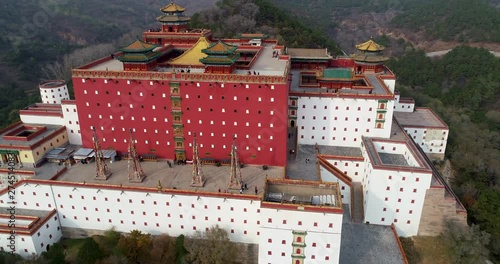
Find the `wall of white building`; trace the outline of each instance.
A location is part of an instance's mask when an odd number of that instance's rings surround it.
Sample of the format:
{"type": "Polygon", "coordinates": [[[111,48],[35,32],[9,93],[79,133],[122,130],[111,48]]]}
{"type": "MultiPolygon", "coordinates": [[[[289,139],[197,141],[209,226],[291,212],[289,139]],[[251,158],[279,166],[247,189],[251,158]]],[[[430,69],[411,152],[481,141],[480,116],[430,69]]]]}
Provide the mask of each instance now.
{"type": "MultiPolygon", "coordinates": [[[[16,234],[15,239],[15,253],[16,253],[24,257],[28,257],[34,254],[38,255],[47,249],[47,245],[51,245],[57,242],[61,239],[62,235],[62,231],[59,223],[57,214],[49,218],[45,224],[41,225],[39,229],[35,231],[32,236],[26,235],[16,234]]],[[[0,233],[0,247],[7,252],[11,252],[5,243],[9,242],[9,234],[0,233]]]]}
{"type": "Polygon", "coordinates": [[[404,99],[406,98],[401,99],[400,94],[395,94],[395,99],[393,109],[398,112],[413,112],[415,107],[415,102],[412,100],[404,99]]]}
{"type": "Polygon", "coordinates": [[[420,146],[425,153],[445,154],[445,153],[449,131],[448,129],[434,129],[424,128],[418,127],[420,128],[406,126],[403,127],[409,136],[414,140],[416,144],[420,146]]]}
{"type": "Polygon", "coordinates": [[[70,144],[77,145],[82,145],[82,136],[81,134],[79,121],[77,108],[76,104],[67,103],[63,103],[62,105],[63,119],[63,125],[65,125],[67,130],[68,137],[70,144]]]}
{"type": "Polygon", "coordinates": [[[385,84],[389,89],[392,93],[394,93],[395,89],[396,80],[394,79],[382,79],[385,84]]]}
{"type": "Polygon", "coordinates": [[[329,171],[322,166],[320,166],[320,176],[322,181],[327,182],[335,182],[339,184],[341,195],[343,205],[344,204],[350,204],[351,202],[351,189],[349,185],[340,180],[334,175],[329,171]]]}
{"type": "Polygon", "coordinates": [[[59,116],[42,116],[38,115],[20,114],[20,118],[23,123],[28,124],[32,124],[53,125],[57,125],[64,126],[65,124],[63,118],[59,116]]]}
{"type": "Polygon", "coordinates": [[[349,176],[353,181],[354,182],[360,182],[362,178],[362,174],[364,161],[351,160],[335,159],[327,159],[327,161],[349,176]]]}
{"type": "Polygon", "coordinates": [[[62,84],[62,85],[55,87],[53,87],[45,88],[41,86],[39,87],[40,91],[41,98],[43,103],[48,104],[61,104],[62,99],[63,100],[68,100],[69,96],[68,89],[66,84],[62,84]]]}
{"type": "Polygon", "coordinates": [[[391,100],[385,103],[385,123],[383,128],[376,128],[377,110],[379,104],[378,100],[338,98],[299,97],[297,113],[298,141],[299,144],[311,144],[330,145],[352,147],[359,147],[362,136],[388,138],[390,135],[394,101],[391,100]]]}
{"type": "Polygon", "coordinates": [[[293,231],[307,231],[304,241],[307,246],[304,248],[305,260],[312,263],[339,263],[341,230],[342,226],[342,214],[325,213],[316,213],[299,211],[279,210],[267,208],[262,208],[260,216],[261,218],[261,235],[259,243],[259,263],[267,264],[268,263],[292,263],[291,255],[293,252],[293,231]]]}
{"type": "MultiPolygon", "coordinates": [[[[76,186],[66,186],[29,183],[16,186],[17,193],[16,201],[19,208],[41,210],[51,210],[57,207],[57,215],[60,220],[61,227],[96,230],[103,231],[113,227],[120,232],[129,232],[134,229],[153,234],[167,233],[172,236],[185,235],[193,235],[197,230],[202,231],[217,224],[228,232],[229,237],[232,241],[237,242],[257,244],[263,235],[281,240],[288,240],[289,234],[283,238],[277,237],[273,230],[286,230],[291,234],[292,230],[303,230],[314,233],[325,234],[325,238],[310,236],[314,240],[318,240],[318,247],[322,247],[326,240],[329,244],[330,249],[316,253],[312,249],[310,254],[317,254],[318,260],[324,259],[322,263],[327,255],[330,261],[338,262],[339,255],[342,214],[301,212],[271,209],[261,209],[259,200],[231,199],[193,195],[159,193],[155,192],[102,189],[76,186]]],[[[53,235],[54,241],[60,237],[53,229],[58,227],[55,223],[49,225],[48,234],[33,240],[34,248],[29,248],[27,252],[39,252],[43,243],[48,244],[49,233],[53,235]]],[[[268,262],[267,251],[275,249],[264,246],[259,248],[266,254],[262,259],[268,262]]],[[[8,202],[6,194],[0,196],[0,203],[8,202]]],[[[291,244],[287,243],[290,248],[286,253],[289,257],[292,251],[291,244]]],[[[280,263],[271,259],[270,263],[280,263]]]]}
{"type": "Polygon", "coordinates": [[[409,150],[406,144],[397,143],[381,141],[372,141],[375,148],[378,153],[382,153],[395,154],[403,155],[405,159],[409,166],[417,167],[419,165],[414,157],[409,150]]]}
{"type": "Polygon", "coordinates": [[[364,221],[372,224],[389,225],[394,224],[398,232],[402,236],[412,236],[417,235],[426,191],[430,188],[430,184],[432,176],[430,172],[426,173],[400,170],[399,171],[393,170],[373,169],[370,164],[367,171],[367,176],[365,180],[364,197],[364,221]]]}

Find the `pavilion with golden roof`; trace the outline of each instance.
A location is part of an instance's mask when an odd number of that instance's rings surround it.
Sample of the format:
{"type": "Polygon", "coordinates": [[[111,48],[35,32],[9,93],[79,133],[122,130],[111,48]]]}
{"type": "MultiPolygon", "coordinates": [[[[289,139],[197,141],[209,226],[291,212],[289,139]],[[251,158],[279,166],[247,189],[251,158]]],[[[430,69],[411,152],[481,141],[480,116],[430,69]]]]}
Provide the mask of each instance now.
{"type": "Polygon", "coordinates": [[[383,63],[384,62],[389,59],[381,53],[386,48],[371,39],[363,43],[356,45],[358,52],[350,57],[355,61],[355,71],[359,73],[367,71],[381,72],[384,68],[383,63]]]}
{"type": "Polygon", "coordinates": [[[189,29],[189,22],[191,18],[185,15],[186,8],[180,6],[173,1],[159,10],[163,13],[157,17],[157,21],[161,23],[161,28],[153,28],[143,34],[143,40],[149,43],[153,43],[161,46],[165,46],[169,44],[193,44],[197,42],[200,37],[204,37],[210,39],[212,34],[210,30],[206,29],[189,29]]]}

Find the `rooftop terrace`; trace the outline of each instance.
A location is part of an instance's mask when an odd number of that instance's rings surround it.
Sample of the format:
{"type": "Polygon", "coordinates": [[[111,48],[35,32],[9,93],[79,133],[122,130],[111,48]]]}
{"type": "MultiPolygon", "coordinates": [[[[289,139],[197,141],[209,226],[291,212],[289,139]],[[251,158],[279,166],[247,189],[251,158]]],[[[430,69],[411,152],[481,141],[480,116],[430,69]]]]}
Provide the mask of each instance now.
{"type": "MultiPolygon", "coordinates": [[[[332,89],[328,89],[319,87],[302,87],[301,82],[301,70],[291,70],[292,77],[291,88],[291,93],[299,93],[316,94],[325,96],[354,95],[367,95],[371,96],[380,95],[391,96],[393,95],[382,80],[375,73],[358,74],[352,77],[353,79],[360,80],[365,84],[361,86],[358,85],[353,88],[332,89]]],[[[332,69],[343,70],[351,70],[348,68],[329,68],[328,70],[332,69]]],[[[311,69],[306,72],[311,72],[311,69]]]]}
{"type": "Polygon", "coordinates": [[[404,127],[417,127],[430,128],[434,128],[449,129],[445,122],[440,118],[429,108],[415,108],[415,112],[400,112],[394,111],[394,116],[400,124],[404,127]]]}
{"type": "Polygon", "coordinates": [[[34,145],[44,139],[58,132],[62,129],[64,129],[64,126],[50,125],[35,125],[25,124],[21,122],[18,122],[0,131],[0,147],[3,146],[9,147],[16,146],[21,146],[26,147],[34,145]]]}
{"type": "Polygon", "coordinates": [[[338,183],[323,183],[307,181],[297,181],[289,180],[285,181],[281,180],[269,180],[266,187],[264,199],[266,202],[270,202],[284,204],[288,204],[312,206],[342,207],[342,205],[339,193],[340,193],[338,183]]]}
{"type": "MultiPolygon", "coordinates": [[[[238,69],[233,72],[233,74],[237,74],[248,75],[248,70],[252,73],[254,72],[259,75],[270,76],[284,76],[287,71],[289,60],[285,58],[273,57],[273,52],[281,50],[275,48],[275,43],[263,43],[260,50],[257,54],[254,62],[249,69],[238,69]]],[[[124,71],[123,63],[115,58],[109,56],[93,64],[80,67],[80,69],[86,69],[98,71],[124,71]]],[[[180,66],[176,66],[176,70],[172,67],[159,67],[153,71],[160,72],[170,72],[179,71],[180,66]]],[[[204,69],[190,68],[191,73],[202,73],[204,69]]],[[[186,47],[179,47],[180,50],[186,50],[186,47]]],[[[169,49],[161,49],[165,52],[169,52],[169,49]]],[[[207,55],[200,55],[200,59],[206,56],[207,55]]],[[[246,48],[245,46],[241,46],[242,50],[246,48]]],[[[185,66],[186,70],[189,66],[185,66]]]]}
{"type": "MultiPolygon", "coordinates": [[[[159,181],[163,189],[175,189],[195,191],[214,192],[225,192],[229,184],[230,166],[225,166],[217,167],[213,165],[206,165],[201,167],[206,181],[204,187],[191,187],[192,172],[193,168],[191,164],[185,165],[172,165],[171,169],[166,161],[150,162],[142,162],[141,165],[146,175],[146,177],[142,183],[130,183],[128,180],[128,161],[124,160],[106,164],[113,174],[105,181],[94,179],[95,171],[95,163],[85,164],[77,163],[70,168],[56,180],[60,181],[73,182],[84,183],[82,182],[101,184],[157,188],[159,181]]],[[[244,194],[255,194],[254,189],[257,185],[259,195],[262,192],[265,184],[266,178],[283,178],[284,173],[284,169],[279,167],[270,167],[264,171],[261,166],[246,166],[241,170],[243,182],[248,185],[248,190],[244,191],[244,194]]],[[[227,192],[239,193],[239,191],[229,190],[227,192]]]]}

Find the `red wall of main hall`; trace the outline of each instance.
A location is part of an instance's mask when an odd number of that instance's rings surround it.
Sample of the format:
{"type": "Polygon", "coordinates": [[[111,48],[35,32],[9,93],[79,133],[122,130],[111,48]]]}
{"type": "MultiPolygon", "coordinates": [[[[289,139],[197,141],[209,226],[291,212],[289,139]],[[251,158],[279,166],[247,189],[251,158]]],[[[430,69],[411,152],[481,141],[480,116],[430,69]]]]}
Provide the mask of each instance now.
{"type": "MultiPolygon", "coordinates": [[[[182,120],[184,127],[185,148],[187,158],[192,160],[192,149],[189,145],[193,140],[193,132],[197,133],[200,158],[228,159],[232,143],[232,135],[237,134],[238,154],[241,162],[248,164],[262,164],[278,166],[285,166],[287,155],[287,126],[288,84],[225,83],[223,89],[219,83],[209,81],[180,81],[182,120]]],[[[136,146],[139,154],[155,153],[160,159],[175,159],[175,144],[172,123],[172,104],[170,100],[170,80],[154,81],[152,86],[149,80],[133,81],[129,84],[123,79],[109,79],[95,78],[84,80],[74,77],[73,81],[81,130],[83,147],[92,147],[92,136],[91,127],[95,125],[103,149],[111,148],[121,152],[127,152],[130,128],[135,128],[134,138],[137,142],[136,146]]]]}

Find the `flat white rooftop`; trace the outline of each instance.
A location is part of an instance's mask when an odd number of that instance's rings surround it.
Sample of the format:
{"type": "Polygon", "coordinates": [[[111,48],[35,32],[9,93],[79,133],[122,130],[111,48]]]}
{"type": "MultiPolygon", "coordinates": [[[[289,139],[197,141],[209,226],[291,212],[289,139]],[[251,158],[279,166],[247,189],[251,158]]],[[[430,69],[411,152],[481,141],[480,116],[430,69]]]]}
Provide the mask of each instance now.
{"type": "Polygon", "coordinates": [[[448,129],[448,126],[429,108],[415,108],[415,112],[400,112],[394,111],[394,116],[399,123],[404,127],[420,127],[437,128],[448,129]]]}

